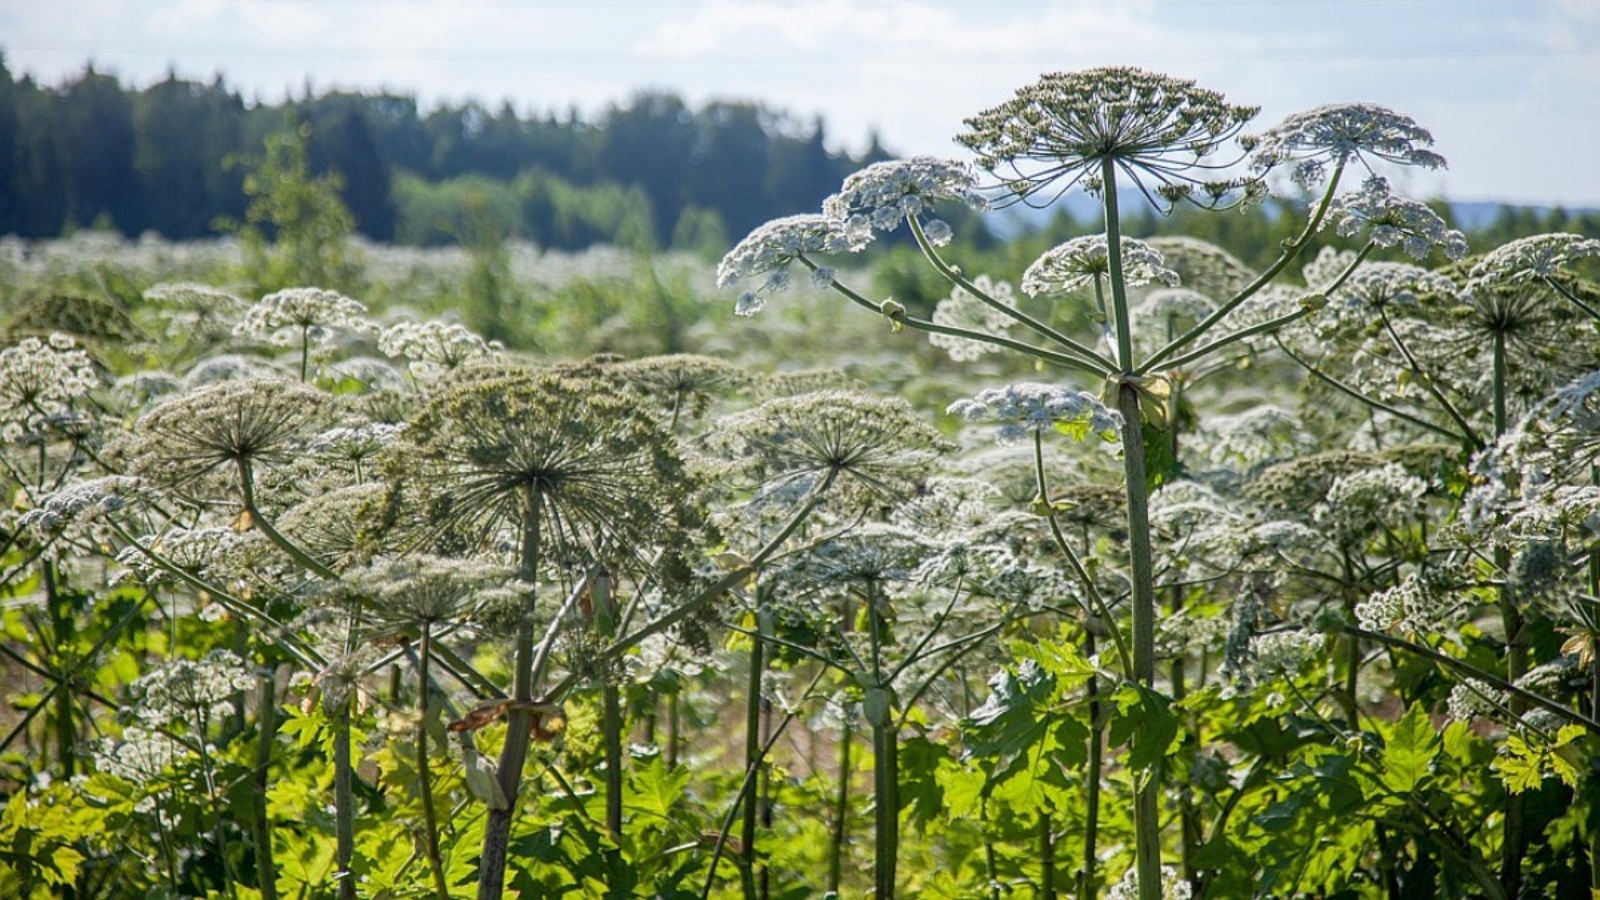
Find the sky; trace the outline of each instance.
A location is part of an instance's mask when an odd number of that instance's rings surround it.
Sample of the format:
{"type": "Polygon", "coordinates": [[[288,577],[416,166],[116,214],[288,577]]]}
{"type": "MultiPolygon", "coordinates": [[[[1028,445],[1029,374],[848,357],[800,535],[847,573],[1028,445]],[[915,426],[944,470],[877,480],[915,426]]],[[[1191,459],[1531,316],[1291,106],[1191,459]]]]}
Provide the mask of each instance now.
{"type": "Polygon", "coordinates": [[[1290,114],[1332,102],[1371,101],[1410,116],[1432,132],[1450,168],[1439,174],[1387,171],[1396,189],[1417,197],[1600,209],[1600,0],[784,0],[651,2],[636,0],[0,0],[0,51],[13,74],[57,86],[91,64],[139,88],[175,73],[205,82],[217,75],[248,99],[269,102],[335,88],[413,94],[424,108],[468,99],[529,114],[577,112],[591,119],[642,90],[672,90],[694,106],[713,100],[759,101],[805,122],[822,116],[832,147],[860,153],[873,133],[895,155],[967,156],[953,140],[965,118],[1003,101],[1045,72],[1127,64],[1185,78],[1262,110],[1253,124],[1264,129],[1290,114]]]}

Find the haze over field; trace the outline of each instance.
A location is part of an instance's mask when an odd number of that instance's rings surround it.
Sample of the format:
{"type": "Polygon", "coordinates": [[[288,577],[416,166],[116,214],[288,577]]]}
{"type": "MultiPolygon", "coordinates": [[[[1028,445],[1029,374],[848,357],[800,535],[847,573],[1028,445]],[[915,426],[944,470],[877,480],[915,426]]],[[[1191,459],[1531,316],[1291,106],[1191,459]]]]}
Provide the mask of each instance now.
{"type": "Polygon", "coordinates": [[[1178,0],[986,2],[975,0],[803,0],[799,2],[564,2],[492,0],[152,0],[135,4],[110,0],[0,0],[0,50],[13,73],[54,85],[92,64],[137,86],[176,74],[204,80],[219,72],[232,87],[264,101],[334,88],[412,92],[425,104],[471,98],[524,111],[577,110],[589,116],[645,87],[679,92],[695,104],[717,97],[760,100],[803,117],[822,116],[836,145],[861,149],[874,129],[892,153],[961,156],[951,139],[964,117],[993,104],[1045,71],[1124,63],[1197,79],[1235,102],[1261,104],[1260,126],[1322,103],[1365,99],[1408,114],[1433,131],[1450,170],[1397,183],[1399,189],[1463,201],[1600,207],[1600,176],[1592,165],[1592,148],[1600,144],[1600,4],[1591,0],[1292,0],[1178,0]]]}

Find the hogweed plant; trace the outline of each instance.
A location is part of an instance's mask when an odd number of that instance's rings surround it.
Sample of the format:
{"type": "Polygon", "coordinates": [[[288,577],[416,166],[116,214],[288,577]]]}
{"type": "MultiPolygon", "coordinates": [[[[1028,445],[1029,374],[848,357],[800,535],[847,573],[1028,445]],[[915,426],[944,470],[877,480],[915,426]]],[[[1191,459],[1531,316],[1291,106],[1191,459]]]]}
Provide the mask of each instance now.
{"type": "MultiPolygon", "coordinates": [[[[398,275],[371,272],[373,303],[313,286],[246,298],[140,246],[136,274],[67,280],[117,294],[12,308],[0,357],[0,894],[7,896],[428,896],[893,897],[1577,896],[1600,887],[1594,748],[1600,745],[1600,241],[1576,234],[1534,234],[1472,257],[1434,207],[1395,195],[1396,167],[1442,167],[1423,126],[1374,104],[1328,105],[1254,131],[1255,111],[1181,79],[1118,67],[1050,75],[969,120],[959,139],[976,163],[923,157],[868,165],[816,211],[762,225],[729,253],[715,275],[743,288],[736,310],[783,326],[744,364],[731,317],[673,331],[673,356],[531,359],[409,301],[398,275]],[[1081,189],[1102,202],[1100,229],[1018,257],[957,241],[983,212],[1081,189]],[[1259,269],[1197,237],[1131,235],[1126,203],[1202,224],[1274,193],[1285,239],[1259,269]],[[866,310],[859,327],[783,300],[795,284],[866,310]],[[927,262],[915,297],[877,298],[859,286],[880,273],[907,285],[905,258],[927,262]],[[920,330],[915,366],[883,364],[920,330]],[[899,238],[883,269],[866,253],[899,238]]],[[[603,292],[606,253],[568,260],[519,252],[508,272],[559,302],[565,276],[603,292]]],[[[561,347],[581,320],[549,312],[519,335],[561,347]]],[[[595,295],[614,322],[645,321],[617,295],[595,295]]],[[[655,345],[605,325],[590,346],[655,345]]],[[[24,260],[7,268],[46,281],[49,264],[24,260]]],[[[367,249],[400,272],[403,251],[367,249]]]]}
{"type": "MultiPolygon", "coordinates": [[[[1128,541],[1129,656],[1123,678],[1156,698],[1154,556],[1148,510],[1150,490],[1172,476],[1148,458],[1172,423],[1172,370],[1236,350],[1241,343],[1314,314],[1372,251],[1393,246],[1420,257],[1439,247],[1455,258],[1465,254],[1464,240],[1424,205],[1393,194],[1373,164],[1443,166],[1427,132],[1402,116],[1372,105],[1325,106],[1256,135],[1243,136],[1256,111],[1187,81],[1124,67],[1046,75],[1010,100],[971,117],[957,141],[977,154],[977,167],[927,158],[877,164],[850,178],[818,215],[790,217],[759,228],[726,256],[718,277],[724,285],[761,275],[762,286],[740,298],[738,313],[754,314],[788,283],[788,270],[795,261],[852,302],[883,315],[892,325],[985,343],[1032,357],[1043,365],[1098,380],[1107,407],[1119,416],[1128,541]],[[1322,188],[1312,199],[1304,227],[1270,266],[1182,333],[1141,354],[1129,289],[1149,281],[1178,282],[1156,251],[1122,237],[1121,185],[1126,184],[1164,211],[1180,201],[1211,207],[1253,201],[1266,191],[1270,174],[1292,162],[1295,183],[1322,188]],[[1103,199],[1103,233],[1047,251],[1023,277],[1023,292],[1046,298],[1090,287],[1100,323],[1098,339],[1077,340],[985,291],[942,255],[951,231],[932,215],[937,202],[959,201],[975,207],[1058,196],[1078,185],[1103,199]],[[877,304],[841,282],[827,257],[842,251],[856,252],[903,221],[934,270],[1009,322],[1000,330],[968,314],[972,328],[918,317],[891,299],[877,304]],[[1229,328],[1230,317],[1279,275],[1325,226],[1366,242],[1331,282],[1272,315],[1229,328]],[[1345,172],[1352,164],[1370,172],[1358,191],[1339,193],[1345,172]],[[993,175],[998,194],[986,197],[976,170],[993,175]]],[[[1161,897],[1160,754],[1149,749],[1160,736],[1153,726],[1133,734],[1132,755],[1149,763],[1135,774],[1136,869],[1140,900],[1161,897]]],[[[1062,431],[1084,433],[1082,423],[1068,421],[1062,431]]],[[[1047,497],[1040,495],[1041,514],[1051,516],[1047,497]]]]}

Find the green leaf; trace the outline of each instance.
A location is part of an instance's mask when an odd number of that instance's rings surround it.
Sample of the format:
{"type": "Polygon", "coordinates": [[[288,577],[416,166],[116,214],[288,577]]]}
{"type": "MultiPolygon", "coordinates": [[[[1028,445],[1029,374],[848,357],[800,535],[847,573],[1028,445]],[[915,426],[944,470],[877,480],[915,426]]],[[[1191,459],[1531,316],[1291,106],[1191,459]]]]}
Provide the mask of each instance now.
{"type": "Polygon", "coordinates": [[[1511,793],[1518,794],[1539,788],[1544,776],[1538,751],[1532,750],[1524,739],[1514,734],[1508,736],[1504,754],[1495,759],[1493,765],[1511,793]]]}
{"type": "Polygon", "coordinates": [[[1146,421],[1141,426],[1143,436],[1146,484],[1146,490],[1152,490],[1170,481],[1180,470],[1180,463],[1173,451],[1170,431],[1146,421]]]}
{"type": "Polygon", "coordinates": [[[689,770],[684,767],[669,768],[661,756],[656,756],[643,766],[636,766],[631,776],[630,804],[639,810],[666,820],[672,820],[675,808],[681,801],[689,779],[689,770]]]}
{"type": "Polygon", "coordinates": [[[1170,699],[1141,685],[1125,684],[1114,695],[1119,712],[1111,721],[1109,732],[1112,743],[1129,743],[1131,747],[1128,764],[1134,771],[1145,771],[1154,767],[1166,754],[1177,738],[1180,730],[1178,718],[1172,713],[1170,699]]]}
{"type": "Polygon", "coordinates": [[[942,790],[942,798],[947,812],[951,820],[970,818],[977,815],[983,799],[988,780],[984,772],[977,768],[957,765],[949,768],[941,768],[934,774],[942,790]]]}
{"type": "Polygon", "coordinates": [[[1404,716],[1396,722],[1388,735],[1382,758],[1383,772],[1381,782],[1395,793],[1408,793],[1414,790],[1431,774],[1433,762],[1441,747],[1441,740],[1430,719],[1419,704],[1413,704],[1404,716]]]}

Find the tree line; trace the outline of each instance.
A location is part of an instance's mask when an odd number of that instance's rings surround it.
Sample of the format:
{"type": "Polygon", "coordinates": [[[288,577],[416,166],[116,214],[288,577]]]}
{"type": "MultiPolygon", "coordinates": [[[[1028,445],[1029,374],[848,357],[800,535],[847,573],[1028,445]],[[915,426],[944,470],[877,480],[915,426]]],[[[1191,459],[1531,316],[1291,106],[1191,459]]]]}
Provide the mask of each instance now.
{"type": "Polygon", "coordinates": [[[132,87],[91,65],[55,87],[13,75],[0,54],[0,234],[46,239],[96,226],[134,237],[151,231],[174,241],[215,236],[223,223],[241,220],[248,203],[243,181],[271,135],[306,130],[313,173],[336,173],[357,231],[374,240],[425,244],[461,241],[471,215],[486,203],[511,236],[558,248],[609,242],[650,249],[738,236],[775,215],[816,206],[846,175],[888,155],[875,141],[860,157],[830,149],[822,120],[804,122],[755,102],[714,101],[696,108],[670,92],[647,91],[610,106],[590,122],[576,112],[524,114],[503,103],[497,110],[474,101],[422,109],[412,95],[336,91],[286,98],[279,103],[249,102],[219,76],[206,83],[173,75],[145,87],[132,87]]]}
{"type": "MultiPolygon", "coordinates": [[[[44,240],[87,228],[114,230],[130,238],[153,232],[172,241],[211,237],[238,227],[249,207],[246,178],[265,158],[270,137],[303,133],[311,174],[333,177],[356,231],[374,241],[418,245],[471,244],[487,231],[561,250],[606,243],[647,251],[673,247],[719,254],[754,226],[781,215],[812,210],[854,170],[892,155],[874,139],[860,156],[829,149],[823,120],[803,121],[755,102],[713,101],[696,108],[671,92],[645,91],[605,109],[591,122],[575,111],[523,114],[504,102],[497,110],[475,101],[421,109],[415,97],[397,93],[307,92],[277,103],[249,102],[219,76],[206,83],[170,74],[147,87],[132,87],[90,65],[55,87],[13,76],[0,52],[0,234],[44,240]]],[[[1470,230],[1492,243],[1547,230],[1600,235],[1598,215],[1508,206],[1470,230]]],[[[1205,220],[1209,238],[1249,258],[1255,249],[1271,255],[1282,226],[1270,209],[1263,214],[1205,220]]],[[[1131,223],[1135,233],[1183,230],[1183,222],[1131,223]]],[[[1043,233],[1081,231],[1070,219],[1045,228],[1043,233]]]]}

